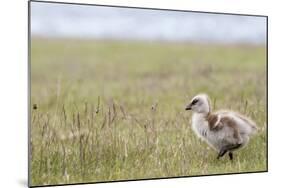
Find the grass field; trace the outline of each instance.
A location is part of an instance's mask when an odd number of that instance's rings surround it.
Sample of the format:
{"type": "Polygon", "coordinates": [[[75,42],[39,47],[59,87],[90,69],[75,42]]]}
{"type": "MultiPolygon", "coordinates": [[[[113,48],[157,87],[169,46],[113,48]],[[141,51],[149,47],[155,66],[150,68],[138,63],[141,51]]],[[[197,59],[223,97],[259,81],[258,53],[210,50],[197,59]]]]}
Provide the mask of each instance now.
{"type": "Polygon", "coordinates": [[[183,43],[145,42],[95,41],[60,39],[52,40],[33,38],[31,45],[31,106],[37,109],[31,109],[31,185],[37,185],[105,181],[182,176],[188,176],[223,173],[263,171],[267,170],[266,139],[266,49],[262,46],[240,45],[210,45],[183,43]],[[258,124],[259,131],[252,139],[247,147],[234,154],[234,161],[229,161],[227,157],[216,161],[216,152],[211,149],[202,141],[197,138],[191,129],[191,113],[184,110],[185,106],[193,96],[200,92],[207,93],[211,99],[214,110],[223,108],[232,109],[248,115],[258,124]]]}

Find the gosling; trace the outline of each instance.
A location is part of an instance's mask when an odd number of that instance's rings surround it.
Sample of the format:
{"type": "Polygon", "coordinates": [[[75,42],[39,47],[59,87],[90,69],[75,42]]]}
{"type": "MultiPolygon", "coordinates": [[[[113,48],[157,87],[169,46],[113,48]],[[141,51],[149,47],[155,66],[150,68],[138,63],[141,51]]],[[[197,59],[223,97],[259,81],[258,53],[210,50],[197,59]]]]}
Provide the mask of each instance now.
{"type": "Polygon", "coordinates": [[[222,111],[212,112],[209,97],[205,94],[199,94],[192,99],[190,103],[186,106],[185,110],[192,110],[193,113],[192,118],[192,128],[198,137],[203,139],[205,141],[214,149],[218,152],[217,159],[222,158],[227,152],[231,161],[233,158],[233,151],[245,147],[248,143],[251,135],[256,132],[257,128],[256,124],[250,119],[236,112],[226,110],[222,111]]]}

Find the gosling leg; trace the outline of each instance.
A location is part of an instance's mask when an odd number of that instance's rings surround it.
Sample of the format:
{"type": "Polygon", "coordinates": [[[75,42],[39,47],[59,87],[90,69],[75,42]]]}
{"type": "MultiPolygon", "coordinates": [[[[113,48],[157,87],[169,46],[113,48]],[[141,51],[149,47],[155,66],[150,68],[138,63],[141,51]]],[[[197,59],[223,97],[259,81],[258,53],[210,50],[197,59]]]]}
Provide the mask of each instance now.
{"type": "Polygon", "coordinates": [[[231,152],[228,153],[230,160],[233,160],[233,153],[231,152]]]}
{"type": "Polygon", "coordinates": [[[229,151],[229,156],[231,161],[233,158],[233,153],[231,151],[240,147],[242,144],[231,144],[223,147],[222,147],[221,151],[220,149],[218,156],[217,157],[218,160],[221,156],[222,158],[225,154],[225,153],[229,151]]]}
{"type": "Polygon", "coordinates": [[[224,156],[227,151],[228,150],[222,150],[224,149],[220,150],[219,155],[218,153],[217,159],[219,159],[219,158],[224,156]]]}

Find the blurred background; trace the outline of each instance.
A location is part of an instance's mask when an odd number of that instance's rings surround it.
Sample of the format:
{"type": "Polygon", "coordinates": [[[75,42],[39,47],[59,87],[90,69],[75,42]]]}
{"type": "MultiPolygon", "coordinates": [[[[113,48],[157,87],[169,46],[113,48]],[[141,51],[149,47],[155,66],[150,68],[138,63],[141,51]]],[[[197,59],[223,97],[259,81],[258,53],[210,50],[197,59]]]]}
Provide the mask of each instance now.
{"type": "Polygon", "coordinates": [[[122,8],[98,6],[69,5],[65,4],[53,4],[49,3],[31,2],[31,32],[33,36],[48,37],[68,37],[85,38],[108,39],[154,40],[173,41],[187,41],[209,43],[207,42],[218,43],[245,43],[258,44],[265,43],[266,37],[266,18],[262,17],[227,15],[189,12],[169,11],[142,9],[122,8]]]}

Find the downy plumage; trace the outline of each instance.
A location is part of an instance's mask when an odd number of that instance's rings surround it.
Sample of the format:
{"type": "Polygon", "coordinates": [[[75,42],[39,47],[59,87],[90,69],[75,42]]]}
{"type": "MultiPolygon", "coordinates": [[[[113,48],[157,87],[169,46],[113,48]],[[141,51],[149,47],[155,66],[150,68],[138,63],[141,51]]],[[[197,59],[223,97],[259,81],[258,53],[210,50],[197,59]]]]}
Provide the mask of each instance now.
{"type": "Polygon", "coordinates": [[[211,111],[211,107],[209,99],[206,94],[199,94],[192,99],[190,103],[186,106],[186,110],[192,110],[193,113],[192,118],[192,128],[197,135],[199,137],[206,141],[208,144],[218,152],[218,159],[228,152],[228,154],[231,160],[233,159],[233,151],[240,148],[246,146],[249,141],[250,137],[257,129],[256,124],[250,119],[236,112],[228,110],[213,112],[211,111]]]}

